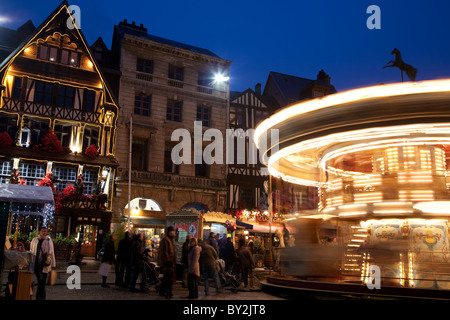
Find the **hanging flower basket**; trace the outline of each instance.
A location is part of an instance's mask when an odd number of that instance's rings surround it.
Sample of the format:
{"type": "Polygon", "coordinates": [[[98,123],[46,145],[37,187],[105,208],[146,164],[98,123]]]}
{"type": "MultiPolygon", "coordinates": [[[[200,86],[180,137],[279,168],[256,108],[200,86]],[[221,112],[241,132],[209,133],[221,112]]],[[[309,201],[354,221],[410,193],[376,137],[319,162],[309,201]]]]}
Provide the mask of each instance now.
{"type": "Polygon", "coordinates": [[[40,149],[45,150],[51,153],[60,153],[64,151],[64,149],[62,146],[61,142],[58,138],[56,134],[54,134],[52,129],[49,129],[49,131],[42,139],[40,144],[36,146],[35,145],[35,149],[40,149]]]}
{"type": "Polygon", "coordinates": [[[98,150],[94,144],[93,144],[86,148],[85,152],[85,155],[92,159],[97,157],[98,155],[98,150]]]}
{"type": "Polygon", "coordinates": [[[0,146],[4,147],[5,146],[9,146],[13,144],[13,141],[8,133],[5,131],[0,133],[0,146]]]}

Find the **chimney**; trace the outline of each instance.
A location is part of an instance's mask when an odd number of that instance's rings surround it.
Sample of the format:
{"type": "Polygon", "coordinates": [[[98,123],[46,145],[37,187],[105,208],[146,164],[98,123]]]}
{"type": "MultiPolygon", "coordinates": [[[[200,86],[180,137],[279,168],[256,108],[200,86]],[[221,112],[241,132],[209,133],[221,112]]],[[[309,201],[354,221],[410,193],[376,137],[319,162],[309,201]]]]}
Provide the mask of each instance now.
{"type": "Polygon", "coordinates": [[[321,70],[320,70],[317,76],[317,80],[325,83],[329,85],[330,83],[330,76],[325,73],[323,69],[321,70]]]}
{"type": "Polygon", "coordinates": [[[260,96],[261,96],[261,85],[262,84],[258,83],[255,85],[255,93],[260,96]]]}

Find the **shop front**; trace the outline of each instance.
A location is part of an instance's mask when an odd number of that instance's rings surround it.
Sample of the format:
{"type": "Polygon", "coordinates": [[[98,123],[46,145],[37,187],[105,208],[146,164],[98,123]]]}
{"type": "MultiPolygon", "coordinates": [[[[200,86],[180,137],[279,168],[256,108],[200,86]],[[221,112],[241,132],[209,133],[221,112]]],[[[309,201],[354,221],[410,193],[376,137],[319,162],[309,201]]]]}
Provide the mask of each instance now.
{"type": "Polygon", "coordinates": [[[279,259],[279,248],[283,248],[287,246],[292,246],[295,240],[296,229],[284,223],[284,218],[275,213],[273,219],[274,223],[269,224],[269,215],[268,211],[246,210],[242,210],[236,214],[237,216],[236,224],[237,228],[236,234],[236,238],[245,240],[253,254],[257,267],[272,267],[278,263],[279,259]]]}
{"type": "MultiPolygon", "coordinates": [[[[160,205],[155,201],[151,199],[140,198],[136,198],[131,201],[131,210],[130,215],[131,225],[131,229],[135,233],[142,233],[144,236],[144,240],[146,243],[146,248],[152,249],[155,258],[158,250],[161,238],[163,236],[166,223],[166,216],[160,205]]],[[[128,212],[128,203],[125,208],[124,212],[128,212]]]]}

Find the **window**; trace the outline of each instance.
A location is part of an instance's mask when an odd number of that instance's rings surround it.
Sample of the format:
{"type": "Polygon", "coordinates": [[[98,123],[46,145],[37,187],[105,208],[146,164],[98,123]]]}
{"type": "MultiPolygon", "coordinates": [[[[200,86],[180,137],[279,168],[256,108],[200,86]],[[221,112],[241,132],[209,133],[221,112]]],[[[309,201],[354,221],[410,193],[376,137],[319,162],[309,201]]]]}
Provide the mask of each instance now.
{"type": "Polygon", "coordinates": [[[94,169],[86,169],[86,167],[83,171],[84,189],[84,194],[93,194],[95,190],[97,184],[98,174],[98,170],[94,169]]]}
{"type": "Polygon", "coordinates": [[[11,95],[12,98],[14,98],[18,99],[22,97],[22,93],[23,81],[24,83],[23,78],[19,77],[15,77],[14,80],[11,95]]]}
{"type": "Polygon", "coordinates": [[[96,94],[95,91],[85,89],[84,98],[84,107],[86,111],[94,111],[95,109],[95,98],[96,94]]]}
{"type": "Polygon", "coordinates": [[[61,145],[64,147],[68,147],[70,146],[72,131],[72,126],[70,125],[55,125],[54,128],[54,133],[58,138],[61,142],[61,145]]]}
{"type": "Polygon", "coordinates": [[[153,74],[153,61],[139,58],[137,58],[137,65],[136,69],[137,71],[146,73],[153,74]]]}
{"type": "Polygon", "coordinates": [[[52,62],[57,62],[58,50],[58,48],[54,47],[49,47],[49,53],[48,60],[52,62]]]}
{"type": "Polygon", "coordinates": [[[210,112],[211,114],[211,110],[209,107],[197,106],[197,113],[196,120],[198,121],[202,121],[202,126],[210,127],[210,121],[211,117],[210,112]]]}
{"type": "Polygon", "coordinates": [[[4,160],[2,161],[0,161],[0,183],[7,183],[9,180],[11,175],[12,169],[12,161],[4,160]]]}
{"type": "Polygon", "coordinates": [[[46,165],[42,164],[36,164],[24,162],[21,161],[18,170],[20,177],[24,179],[27,185],[37,185],[38,182],[45,177],[46,171],[46,165]]]}
{"type": "Polygon", "coordinates": [[[254,127],[255,127],[255,129],[258,124],[269,116],[267,112],[261,111],[259,111],[255,110],[254,127]]]}
{"type": "Polygon", "coordinates": [[[184,68],[175,66],[176,65],[169,65],[169,69],[168,76],[171,80],[172,79],[180,81],[184,81],[184,68]]]}
{"type": "Polygon", "coordinates": [[[56,47],[48,46],[44,45],[40,45],[38,51],[38,58],[44,60],[59,63],[76,67],[79,66],[79,52],[72,51],[65,49],[60,49],[56,47]]]}
{"type": "Polygon", "coordinates": [[[241,127],[244,127],[245,125],[245,111],[243,108],[235,107],[230,107],[230,125],[241,127]]]}
{"type": "Polygon", "coordinates": [[[17,121],[17,117],[12,116],[8,116],[3,114],[0,118],[0,132],[7,132],[10,136],[13,141],[17,140],[16,139],[16,135],[18,130],[17,121]]]}
{"type": "MultiPolygon", "coordinates": [[[[29,120],[27,125],[31,132],[30,144],[35,145],[40,143],[42,138],[48,133],[49,129],[49,121],[39,120],[29,120]]],[[[23,123],[27,123],[25,119],[23,123]]]]}
{"type": "Polygon", "coordinates": [[[48,59],[47,55],[48,57],[48,47],[43,45],[40,45],[39,47],[38,58],[43,60],[47,60],[48,59]]]}
{"type": "Polygon", "coordinates": [[[61,167],[53,166],[52,173],[57,182],[55,186],[55,188],[59,191],[61,191],[69,185],[75,185],[76,180],[77,176],[77,168],[75,167],[61,167]]]}
{"type": "Polygon", "coordinates": [[[48,82],[38,81],[37,80],[35,86],[34,101],[38,103],[48,104],[52,104],[53,102],[53,84],[48,82]]]}
{"type": "Polygon", "coordinates": [[[99,149],[98,140],[99,142],[99,129],[95,127],[90,127],[86,126],[84,130],[83,141],[83,150],[84,150],[88,147],[93,144],[96,145],[97,149],[99,149]]]}
{"type": "Polygon", "coordinates": [[[56,97],[56,105],[62,107],[74,108],[75,94],[75,89],[74,87],[66,86],[59,85],[57,88],[56,97]]]}
{"type": "Polygon", "coordinates": [[[195,174],[196,176],[205,177],[209,177],[210,171],[210,166],[203,162],[202,164],[195,164],[195,174]]]}
{"type": "Polygon", "coordinates": [[[169,143],[166,143],[165,147],[164,158],[164,172],[168,173],[172,173],[179,174],[180,172],[180,165],[178,165],[174,164],[171,157],[171,153],[173,145],[169,143]]]}
{"type": "Polygon", "coordinates": [[[181,101],[175,100],[171,100],[169,99],[167,103],[167,107],[166,118],[168,120],[180,122],[182,121],[182,106],[183,102],[181,101]]]}
{"type": "Polygon", "coordinates": [[[211,76],[207,73],[203,72],[199,72],[198,75],[198,85],[203,86],[211,87],[212,85],[212,80],[211,76]]]}
{"type": "Polygon", "coordinates": [[[147,144],[148,146],[147,140],[143,139],[133,139],[132,148],[132,169],[135,170],[146,170],[147,164],[147,153],[148,155],[147,144]]]}
{"type": "Polygon", "coordinates": [[[150,116],[151,97],[150,95],[146,95],[136,94],[135,97],[135,101],[134,114],[145,116],[150,116]]]}

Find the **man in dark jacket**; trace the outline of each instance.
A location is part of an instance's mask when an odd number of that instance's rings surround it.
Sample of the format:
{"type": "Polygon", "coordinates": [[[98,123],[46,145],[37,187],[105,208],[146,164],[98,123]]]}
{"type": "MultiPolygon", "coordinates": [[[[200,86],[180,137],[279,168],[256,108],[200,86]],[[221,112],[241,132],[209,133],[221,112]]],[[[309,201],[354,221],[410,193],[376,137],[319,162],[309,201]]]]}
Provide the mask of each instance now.
{"type": "Polygon", "coordinates": [[[131,273],[131,252],[132,240],[128,231],[127,231],[124,238],[119,243],[117,253],[116,279],[115,284],[122,287],[128,287],[130,283],[131,273]],[[124,273],[125,275],[125,283],[124,280],[124,273]]]}
{"type": "Polygon", "coordinates": [[[173,299],[172,286],[175,281],[176,273],[176,256],[174,240],[175,236],[175,229],[170,225],[167,229],[166,236],[162,239],[161,244],[159,250],[159,261],[161,272],[163,273],[163,277],[160,295],[164,295],[168,299],[173,299]]]}
{"type": "Polygon", "coordinates": [[[207,243],[213,247],[216,251],[217,255],[219,252],[219,250],[217,240],[215,236],[214,232],[210,232],[210,235],[208,239],[207,238],[207,243]]]}
{"type": "Polygon", "coordinates": [[[217,266],[216,268],[217,260],[218,256],[216,250],[210,245],[205,241],[201,244],[202,250],[200,256],[200,262],[201,272],[203,277],[203,281],[205,289],[205,295],[209,295],[209,287],[208,282],[209,278],[213,278],[216,286],[217,293],[222,292],[221,284],[218,275],[217,266]]]}
{"type": "Polygon", "coordinates": [[[142,271],[143,265],[143,254],[144,246],[143,235],[142,233],[138,233],[133,240],[131,254],[132,274],[131,276],[130,291],[135,292],[139,292],[135,287],[139,275],[142,271]]]}
{"type": "Polygon", "coordinates": [[[254,262],[252,254],[248,248],[245,244],[245,240],[240,238],[239,243],[239,247],[237,251],[237,254],[242,274],[242,279],[244,283],[245,288],[249,287],[248,286],[248,278],[249,274],[251,275],[252,270],[254,266],[254,262]]]}
{"type": "Polygon", "coordinates": [[[188,234],[186,237],[186,241],[183,243],[182,250],[182,255],[181,262],[183,266],[183,270],[182,287],[185,288],[187,287],[188,264],[188,257],[190,246],[190,240],[192,239],[192,235],[188,234]]]}

